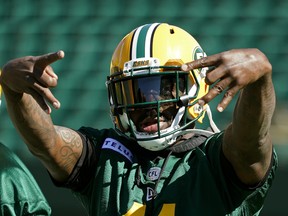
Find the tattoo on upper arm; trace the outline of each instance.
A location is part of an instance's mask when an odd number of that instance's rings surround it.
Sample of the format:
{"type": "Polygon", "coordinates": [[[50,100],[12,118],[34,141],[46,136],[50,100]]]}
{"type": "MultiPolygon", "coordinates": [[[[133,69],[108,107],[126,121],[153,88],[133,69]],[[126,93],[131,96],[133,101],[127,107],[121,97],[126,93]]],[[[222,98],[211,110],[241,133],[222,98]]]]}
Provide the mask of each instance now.
{"type": "Polygon", "coordinates": [[[73,148],[77,148],[81,147],[82,143],[82,141],[79,135],[74,131],[70,129],[61,127],[60,128],[58,127],[59,129],[57,130],[59,135],[60,135],[65,142],[66,143],[72,147],[73,148]]]}
{"type": "Polygon", "coordinates": [[[61,158],[62,164],[65,168],[72,169],[79,158],[81,154],[82,150],[82,140],[78,134],[74,131],[68,128],[58,127],[56,127],[56,130],[59,136],[61,137],[65,144],[59,150],[59,154],[61,158]]]}

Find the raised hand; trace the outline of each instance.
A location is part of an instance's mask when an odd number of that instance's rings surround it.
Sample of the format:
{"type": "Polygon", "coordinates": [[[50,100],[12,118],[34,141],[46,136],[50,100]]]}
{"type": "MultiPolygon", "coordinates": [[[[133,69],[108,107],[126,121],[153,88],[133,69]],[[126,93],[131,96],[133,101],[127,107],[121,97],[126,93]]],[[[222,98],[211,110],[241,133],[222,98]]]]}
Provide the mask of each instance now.
{"type": "Polygon", "coordinates": [[[65,57],[63,51],[57,51],[59,52],[45,54],[40,56],[28,56],[11,60],[4,67],[1,76],[1,84],[3,88],[10,89],[11,94],[21,95],[24,93],[31,94],[38,103],[44,109],[49,113],[51,112],[51,108],[47,105],[46,101],[51,104],[57,109],[60,108],[60,103],[54,96],[49,89],[57,85],[58,76],[54,72],[52,67],[50,65],[55,62],[65,57]]]}
{"type": "Polygon", "coordinates": [[[205,57],[182,65],[182,70],[189,71],[193,69],[207,67],[212,68],[207,72],[205,80],[207,84],[212,85],[212,87],[206,95],[199,99],[199,104],[202,105],[208,103],[218,95],[224,91],[225,91],[224,97],[217,107],[218,111],[221,112],[226,108],[238,91],[244,88],[249,84],[253,83],[266,74],[271,73],[272,69],[271,65],[265,55],[257,49],[236,49],[205,57]]]}

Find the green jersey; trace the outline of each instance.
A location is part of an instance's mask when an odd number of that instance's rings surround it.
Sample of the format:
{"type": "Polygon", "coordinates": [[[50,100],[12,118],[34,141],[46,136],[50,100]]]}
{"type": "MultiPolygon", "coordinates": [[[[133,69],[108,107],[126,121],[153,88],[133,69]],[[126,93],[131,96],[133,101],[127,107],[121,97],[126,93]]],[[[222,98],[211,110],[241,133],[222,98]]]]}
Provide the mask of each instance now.
{"type": "Polygon", "coordinates": [[[82,155],[74,169],[68,182],[63,186],[70,187],[86,208],[90,215],[101,216],[114,216],[118,215],[129,216],[158,216],[227,215],[258,215],[263,205],[264,200],[271,185],[277,164],[277,158],[274,152],[270,169],[264,181],[252,188],[242,184],[238,179],[231,166],[222,153],[221,146],[223,134],[221,133],[208,138],[201,144],[182,152],[176,152],[169,150],[157,152],[152,152],[139,147],[136,142],[120,135],[113,129],[98,130],[90,128],[82,128],[78,131],[86,143],[82,155]]]}
{"type": "Polygon", "coordinates": [[[0,143],[0,209],[0,215],[7,216],[18,216],[31,215],[36,216],[41,215],[51,215],[51,209],[34,178],[30,172],[20,159],[11,151],[6,147],[0,143]]]}

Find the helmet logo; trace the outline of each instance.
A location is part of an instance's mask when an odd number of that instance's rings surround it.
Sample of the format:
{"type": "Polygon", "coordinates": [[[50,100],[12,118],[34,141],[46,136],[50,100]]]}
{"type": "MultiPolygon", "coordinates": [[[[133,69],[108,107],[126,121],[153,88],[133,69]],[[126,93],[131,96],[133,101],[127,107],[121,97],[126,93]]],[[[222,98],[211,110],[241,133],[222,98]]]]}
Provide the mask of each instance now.
{"type": "Polygon", "coordinates": [[[149,65],[149,60],[145,60],[141,61],[137,61],[133,62],[133,67],[138,67],[145,66],[149,65]]]}
{"type": "Polygon", "coordinates": [[[204,57],[206,57],[206,53],[199,47],[197,47],[194,51],[194,55],[193,59],[196,60],[200,59],[204,57]]]}
{"type": "MultiPolygon", "coordinates": [[[[135,71],[133,71],[133,74],[142,73],[142,74],[145,73],[147,74],[149,70],[147,70],[148,67],[152,68],[154,67],[158,67],[160,63],[159,59],[155,58],[136,58],[138,59],[131,60],[127,62],[124,63],[124,72],[126,76],[129,75],[131,75],[131,71],[135,69],[138,69],[135,71]],[[141,70],[142,69],[144,70],[141,70]]],[[[154,70],[152,69],[151,69],[152,71],[154,70]]]]}
{"type": "MultiPolygon", "coordinates": [[[[193,59],[196,60],[200,59],[207,56],[205,52],[201,49],[203,48],[197,47],[194,50],[193,55],[193,59]]],[[[200,68],[196,70],[199,72],[199,73],[202,79],[203,78],[206,76],[206,73],[208,69],[208,67],[203,67],[205,68],[200,68]]]]}

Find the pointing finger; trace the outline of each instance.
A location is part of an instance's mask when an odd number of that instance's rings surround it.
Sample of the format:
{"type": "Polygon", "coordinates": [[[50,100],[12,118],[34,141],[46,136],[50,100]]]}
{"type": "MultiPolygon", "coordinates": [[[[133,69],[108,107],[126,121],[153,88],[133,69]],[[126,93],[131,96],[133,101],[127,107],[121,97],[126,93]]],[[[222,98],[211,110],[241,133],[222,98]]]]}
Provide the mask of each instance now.
{"type": "Polygon", "coordinates": [[[52,53],[41,55],[43,56],[39,56],[37,57],[37,61],[36,63],[37,67],[45,69],[44,68],[47,66],[59,60],[64,58],[65,55],[63,51],[61,49],[60,51],[52,53]]]}
{"type": "Polygon", "coordinates": [[[218,54],[214,54],[216,55],[207,56],[209,57],[204,57],[200,59],[195,60],[191,62],[186,63],[181,66],[181,69],[184,71],[190,71],[194,69],[202,68],[211,66],[215,66],[219,60],[220,55],[218,54]]]}
{"type": "Polygon", "coordinates": [[[64,58],[64,53],[61,49],[60,51],[53,53],[51,53],[35,57],[34,76],[35,74],[36,79],[45,86],[48,87],[55,87],[57,84],[58,76],[54,73],[53,68],[49,65],[56,61],[61,59],[64,58]]]}

